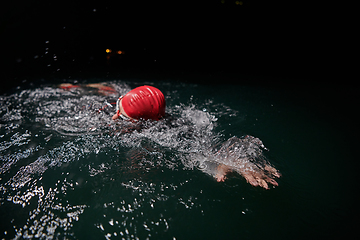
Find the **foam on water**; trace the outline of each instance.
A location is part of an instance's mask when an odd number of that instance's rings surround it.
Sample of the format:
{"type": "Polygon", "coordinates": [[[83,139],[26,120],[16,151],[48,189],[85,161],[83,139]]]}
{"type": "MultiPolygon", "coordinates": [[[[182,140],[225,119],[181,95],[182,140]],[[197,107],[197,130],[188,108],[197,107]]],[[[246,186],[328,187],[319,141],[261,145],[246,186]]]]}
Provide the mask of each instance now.
{"type": "Polygon", "coordinates": [[[27,220],[11,216],[15,238],[78,238],[75,224],[87,213],[94,216],[93,226],[106,238],[117,237],[132,238],[149,238],[154,235],[173,237],[169,231],[172,211],[163,212],[164,203],[182,206],[187,209],[196,209],[203,211],[197,199],[202,192],[198,191],[192,195],[181,195],[181,188],[191,183],[191,178],[184,176],[184,171],[188,173],[200,170],[214,176],[218,165],[222,163],[232,167],[240,173],[245,167],[249,170],[262,167],[267,161],[263,154],[266,149],[260,139],[249,136],[241,138],[234,137],[225,141],[221,133],[215,131],[219,116],[235,116],[239,113],[222,104],[208,100],[201,104],[187,103],[173,104],[174,90],[164,91],[168,104],[167,111],[172,117],[156,122],[142,122],[142,128],[137,128],[135,123],[110,120],[114,111],[108,102],[131,89],[128,85],[120,82],[109,82],[117,91],[117,95],[105,96],[92,91],[78,89],[67,91],[53,87],[41,87],[0,97],[0,117],[1,121],[0,136],[1,207],[13,204],[21,206],[24,212],[28,212],[27,220]],[[163,172],[174,172],[170,175],[179,175],[177,179],[160,179],[163,172]],[[156,214],[147,215],[151,211],[156,214]]]}

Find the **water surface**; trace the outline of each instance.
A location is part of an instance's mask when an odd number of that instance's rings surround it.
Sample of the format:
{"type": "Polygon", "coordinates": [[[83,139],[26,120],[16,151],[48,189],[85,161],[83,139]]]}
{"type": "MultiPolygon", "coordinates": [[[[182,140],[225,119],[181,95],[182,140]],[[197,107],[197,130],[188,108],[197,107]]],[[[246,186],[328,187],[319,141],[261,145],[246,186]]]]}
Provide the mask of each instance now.
{"type": "MultiPolygon", "coordinates": [[[[0,189],[1,237],[7,239],[35,238],[50,239],[64,238],[73,239],[261,239],[314,238],[340,236],[354,231],[354,224],[350,220],[354,213],[356,199],[352,193],[356,175],[355,171],[352,135],[348,135],[349,127],[339,125],[337,121],[318,109],[317,103],[312,103],[293,93],[294,89],[231,85],[216,85],[196,84],[166,80],[158,81],[117,79],[106,82],[115,88],[120,95],[140,85],[151,84],[162,90],[167,102],[167,112],[177,119],[176,126],[169,126],[161,122],[148,122],[143,130],[123,133],[124,123],[117,123],[111,120],[113,110],[109,105],[119,94],[106,96],[94,90],[78,90],[65,91],[47,83],[19,90],[0,96],[0,116],[1,120],[0,137],[0,189]],[[239,175],[234,175],[222,183],[216,182],[211,174],[204,172],[200,165],[213,157],[212,147],[220,145],[232,137],[242,138],[247,135],[260,139],[267,150],[261,151],[261,156],[283,173],[278,186],[269,190],[251,186],[239,175]]],[[[91,79],[86,82],[96,82],[102,79],[91,79]]]]}

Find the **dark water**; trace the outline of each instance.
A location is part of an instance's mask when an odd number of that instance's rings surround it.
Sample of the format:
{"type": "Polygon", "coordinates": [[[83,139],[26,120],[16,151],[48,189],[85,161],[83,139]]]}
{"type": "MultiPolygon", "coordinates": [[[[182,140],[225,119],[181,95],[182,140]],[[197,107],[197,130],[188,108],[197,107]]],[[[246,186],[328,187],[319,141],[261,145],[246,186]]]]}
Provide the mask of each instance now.
{"type": "MultiPolygon", "coordinates": [[[[0,96],[0,116],[1,120],[0,137],[0,190],[1,238],[10,239],[32,238],[53,239],[259,239],[318,239],[322,237],[333,238],[351,234],[355,231],[356,221],[352,220],[356,213],[355,183],[357,174],[354,135],[350,126],[351,121],[342,121],[343,110],[332,116],[332,108],[324,98],[298,94],[303,90],[296,88],[257,87],[253,86],[192,84],[170,80],[157,81],[131,80],[108,80],[120,94],[145,83],[154,85],[163,91],[167,102],[167,112],[185,123],[169,129],[162,122],[148,123],[146,130],[120,135],[118,130],[123,126],[110,120],[112,112],[111,107],[98,111],[119,95],[104,96],[94,91],[64,91],[53,85],[41,85],[25,89],[18,89],[14,93],[0,96]],[[234,136],[240,137],[250,135],[260,139],[268,150],[263,153],[267,160],[282,173],[278,186],[269,190],[251,186],[240,176],[235,175],[223,183],[216,182],[212,176],[201,171],[198,164],[211,157],[210,145],[219,144],[234,136]]],[[[87,82],[96,82],[102,79],[92,79],[87,82]]]]}

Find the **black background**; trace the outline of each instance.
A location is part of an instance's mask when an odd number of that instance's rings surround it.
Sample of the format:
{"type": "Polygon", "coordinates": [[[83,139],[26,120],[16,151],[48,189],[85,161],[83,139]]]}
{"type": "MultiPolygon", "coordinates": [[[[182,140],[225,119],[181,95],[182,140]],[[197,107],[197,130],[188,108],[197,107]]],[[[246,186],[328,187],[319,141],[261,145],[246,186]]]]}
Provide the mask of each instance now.
{"type": "MultiPolygon", "coordinates": [[[[253,1],[249,0],[239,1],[133,1],[13,1],[1,9],[1,24],[0,32],[3,43],[1,57],[3,70],[1,72],[2,81],[10,82],[14,85],[27,81],[32,77],[43,77],[50,74],[54,78],[68,78],[77,74],[103,76],[111,74],[140,74],[179,75],[183,74],[228,75],[266,76],[267,82],[329,82],[330,78],[348,71],[343,68],[344,59],[342,56],[345,46],[339,43],[336,37],[346,32],[342,27],[343,18],[338,14],[342,10],[330,11],[329,4],[315,4],[311,2],[253,1]],[[112,49],[114,53],[119,50],[123,51],[123,55],[114,54],[107,60],[106,48],[112,49]]],[[[229,80],[233,82],[240,81],[236,77],[229,80]]]]}

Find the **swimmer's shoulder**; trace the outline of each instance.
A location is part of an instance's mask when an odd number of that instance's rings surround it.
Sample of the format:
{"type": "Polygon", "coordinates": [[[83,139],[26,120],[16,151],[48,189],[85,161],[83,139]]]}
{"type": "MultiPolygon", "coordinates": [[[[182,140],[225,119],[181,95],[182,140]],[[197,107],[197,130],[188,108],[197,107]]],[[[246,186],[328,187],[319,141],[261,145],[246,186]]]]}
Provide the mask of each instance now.
{"type": "Polygon", "coordinates": [[[165,116],[159,121],[163,121],[168,127],[177,127],[185,125],[190,125],[192,124],[185,119],[180,117],[174,116],[170,114],[166,113],[165,116]]]}
{"type": "Polygon", "coordinates": [[[170,114],[166,113],[165,112],[165,116],[159,121],[162,121],[167,125],[171,126],[175,124],[176,124],[176,122],[178,118],[177,118],[170,114]]]}

